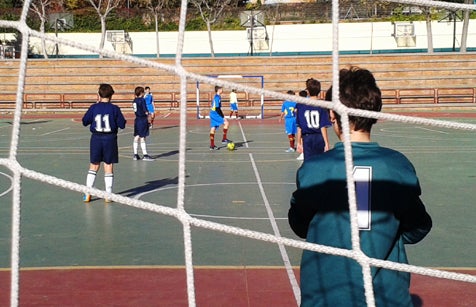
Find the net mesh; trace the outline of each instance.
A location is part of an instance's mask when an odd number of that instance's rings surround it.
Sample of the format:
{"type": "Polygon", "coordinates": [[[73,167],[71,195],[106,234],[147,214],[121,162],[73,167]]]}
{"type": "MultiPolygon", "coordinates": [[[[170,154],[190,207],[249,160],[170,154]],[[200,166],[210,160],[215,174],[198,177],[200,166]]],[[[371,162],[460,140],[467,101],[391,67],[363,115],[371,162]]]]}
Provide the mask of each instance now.
{"type": "MultiPolygon", "coordinates": [[[[14,21],[0,20],[0,28],[13,28],[21,32],[23,41],[18,81],[18,91],[8,158],[0,158],[0,164],[10,169],[13,175],[12,210],[11,287],[11,306],[19,306],[20,235],[22,178],[28,178],[81,193],[88,193],[101,198],[107,198],[119,203],[136,208],[176,218],[183,226],[188,302],[189,306],[196,306],[192,252],[191,226],[197,227],[277,244],[281,249],[286,246],[309,250],[352,258],[362,265],[366,298],[368,306],[375,306],[370,270],[372,266],[467,282],[476,283],[476,276],[433,269],[369,258],[360,250],[355,191],[352,173],[353,168],[348,120],[349,115],[362,116],[401,122],[475,131],[476,125],[390,114],[377,113],[368,111],[349,109],[341,104],[322,101],[310,103],[307,99],[293,97],[280,93],[217,78],[212,78],[189,72],[182,65],[182,59],[187,8],[188,0],[182,0],[181,5],[179,31],[175,62],[175,65],[168,65],[97,48],[87,45],[46,35],[31,29],[25,21],[32,1],[25,0],[20,20],[14,21]],[[186,133],[187,112],[186,108],[187,84],[191,80],[197,82],[220,86],[283,100],[292,98],[301,103],[313,104],[334,110],[342,115],[346,161],[346,169],[352,232],[353,250],[348,250],[304,242],[280,236],[278,227],[273,227],[274,233],[270,234],[230,226],[193,217],[184,208],[186,133]],[[109,193],[38,172],[24,167],[17,160],[25,81],[29,41],[31,37],[43,38],[49,41],[81,49],[112,58],[173,73],[180,77],[180,90],[181,94],[178,187],[176,207],[173,208],[109,193]]],[[[332,18],[333,22],[333,84],[338,84],[339,57],[338,50],[339,1],[333,0],[332,18]]],[[[391,2],[456,10],[476,10],[476,5],[463,4],[435,1],[400,0],[391,2]]],[[[283,259],[287,270],[297,305],[300,301],[299,287],[288,259],[283,259]]],[[[338,86],[333,86],[333,100],[338,102],[338,86]]]]}

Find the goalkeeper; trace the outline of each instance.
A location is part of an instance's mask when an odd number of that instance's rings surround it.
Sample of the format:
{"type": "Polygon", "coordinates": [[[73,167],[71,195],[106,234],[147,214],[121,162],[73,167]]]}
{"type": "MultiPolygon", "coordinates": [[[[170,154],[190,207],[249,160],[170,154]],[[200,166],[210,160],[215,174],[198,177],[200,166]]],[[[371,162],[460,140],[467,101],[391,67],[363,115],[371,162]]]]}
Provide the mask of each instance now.
{"type": "MultiPolygon", "coordinates": [[[[382,147],[371,141],[371,128],[377,119],[351,116],[349,120],[358,213],[358,221],[361,250],[368,257],[402,263],[408,263],[404,245],[417,243],[427,235],[432,226],[432,221],[420,198],[421,190],[414,167],[404,155],[394,150],[382,147]]],[[[344,143],[337,143],[333,149],[305,161],[297,173],[297,190],[292,194],[291,207],[288,214],[289,223],[294,232],[308,242],[351,250],[352,246],[344,151],[344,143]]],[[[300,284],[302,295],[302,306],[366,306],[362,267],[355,259],[304,250],[301,259],[300,284]]],[[[339,90],[341,103],[350,108],[380,111],[382,106],[381,93],[371,72],[356,67],[340,70],[339,90]]],[[[376,267],[372,267],[371,272],[376,306],[413,306],[409,290],[410,282],[410,273],[376,267]]],[[[330,118],[337,136],[342,139],[341,116],[331,109],[330,118]]]]}
{"type": "Polygon", "coordinates": [[[227,144],[232,141],[227,139],[227,134],[229,126],[229,122],[224,118],[224,115],[221,109],[221,96],[223,89],[219,86],[215,86],[215,94],[212,101],[209,115],[210,119],[210,150],[216,150],[219,148],[215,144],[215,134],[216,130],[219,126],[223,125],[223,133],[222,144],[227,144]]]}

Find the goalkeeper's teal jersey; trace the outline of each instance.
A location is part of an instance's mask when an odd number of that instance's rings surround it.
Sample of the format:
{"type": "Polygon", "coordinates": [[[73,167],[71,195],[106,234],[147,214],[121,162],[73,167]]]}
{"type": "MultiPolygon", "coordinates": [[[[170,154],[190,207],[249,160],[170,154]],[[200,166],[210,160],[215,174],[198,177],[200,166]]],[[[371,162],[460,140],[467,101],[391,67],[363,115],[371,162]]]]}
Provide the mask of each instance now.
{"type": "MultiPolygon", "coordinates": [[[[358,206],[358,219],[361,249],[367,256],[401,263],[408,263],[404,244],[418,243],[431,230],[432,221],[420,199],[421,188],[413,166],[404,155],[394,150],[381,147],[376,143],[352,143],[354,176],[358,206]]],[[[334,149],[304,162],[297,174],[297,190],[293,193],[289,215],[289,224],[296,234],[310,242],[347,249],[352,249],[343,143],[337,143],[334,149]]],[[[301,278],[302,306],[366,306],[361,266],[352,259],[304,250],[301,262],[301,278]]],[[[411,297],[409,292],[410,274],[402,272],[372,267],[373,284],[377,306],[412,306],[411,297]]]]}

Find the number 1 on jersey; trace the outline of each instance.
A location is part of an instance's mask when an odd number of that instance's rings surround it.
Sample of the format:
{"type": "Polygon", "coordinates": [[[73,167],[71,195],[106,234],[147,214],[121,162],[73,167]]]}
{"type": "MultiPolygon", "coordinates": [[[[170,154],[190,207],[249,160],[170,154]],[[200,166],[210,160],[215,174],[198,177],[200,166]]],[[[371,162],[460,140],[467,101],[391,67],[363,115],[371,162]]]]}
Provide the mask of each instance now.
{"type": "Polygon", "coordinates": [[[370,230],[371,226],[371,194],[372,172],[372,168],[367,166],[355,166],[353,172],[353,176],[355,184],[355,188],[357,201],[357,211],[359,230],[370,230]]]}

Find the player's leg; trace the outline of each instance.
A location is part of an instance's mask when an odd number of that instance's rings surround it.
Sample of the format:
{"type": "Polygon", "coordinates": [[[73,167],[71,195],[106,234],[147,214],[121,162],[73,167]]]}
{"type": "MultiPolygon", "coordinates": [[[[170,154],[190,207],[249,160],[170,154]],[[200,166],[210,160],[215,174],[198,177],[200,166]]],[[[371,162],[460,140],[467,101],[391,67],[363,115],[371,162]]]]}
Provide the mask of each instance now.
{"type": "Polygon", "coordinates": [[[237,104],[235,103],[234,107],[234,111],[235,113],[236,119],[239,119],[238,108],[237,104]]]}
{"type": "MultiPolygon", "coordinates": [[[[86,186],[89,187],[94,187],[94,185],[96,178],[97,173],[100,167],[100,163],[98,162],[92,163],[91,161],[89,168],[88,173],[86,177],[86,186]]],[[[85,194],[83,197],[83,201],[86,202],[90,202],[91,200],[91,195],[89,194],[85,194]]]]}
{"type": "Polygon", "coordinates": [[[225,119],[224,118],[223,126],[224,124],[223,129],[223,133],[222,144],[226,144],[230,142],[232,142],[227,138],[227,134],[229,127],[229,121],[225,119]]]}
{"type": "Polygon", "coordinates": [[[143,154],[143,161],[154,161],[154,159],[148,154],[146,141],[146,137],[141,137],[140,140],[141,149],[143,154]]]}
{"type": "Polygon", "coordinates": [[[216,150],[217,148],[214,141],[215,137],[216,128],[217,128],[216,126],[212,126],[210,129],[209,137],[210,141],[210,150],[216,150]]]}
{"type": "Polygon", "coordinates": [[[139,141],[140,139],[139,135],[135,135],[133,141],[133,160],[140,160],[140,156],[138,154],[139,141]]]}
{"type": "Polygon", "coordinates": [[[285,128],[288,138],[289,144],[289,148],[285,151],[288,152],[295,152],[295,140],[296,128],[295,119],[293,118],[286,118],[285,121],[285,128]]]}
{"type": "MultiPolygon", "coordinates": [[[[96,175],[100,167],[100,162],[102,161],[103,153],[103,146],[101,138],[99,136],[92,134],[90,140],[90,163],[87,176],[86,177],[86,187],[93,187],[95,182],[96,175]]],[[[91,195],[86,193],[83,197],[83,202],[90,202],[91,198],[91,195]]]]}
{"type": "MultiPolygon", "coordinates": [[[[103,158],[104,164],[104,173],[105,191],[109,193],[113,192],[114,177],[113,166],[114,164],[119,162],[119,155],[117,139],[117,134],[104,140],[104,148],[103,152],[104,152],[103,158]]],[[[110,203],[110,200],[106,198],[105,201],[110,203]]]]}
{"type": "Polygon", "coordinates": [[[149,113],[150,115],[150,128],[152,128],[154,123],[155,116],[155,112],[153,111],[149,113]]]}
{"type": "MultiPolygon", "coordinates": [[[[104,165],[104,169],[105,175],[104,173],[105,191],[112,194],[113,191],[114,180],[113,163],[107,164],[109,163],[105,163],[104,165]]],[[[104,200],[108,203],[112,201],[107,198],[104,200]]]]}

